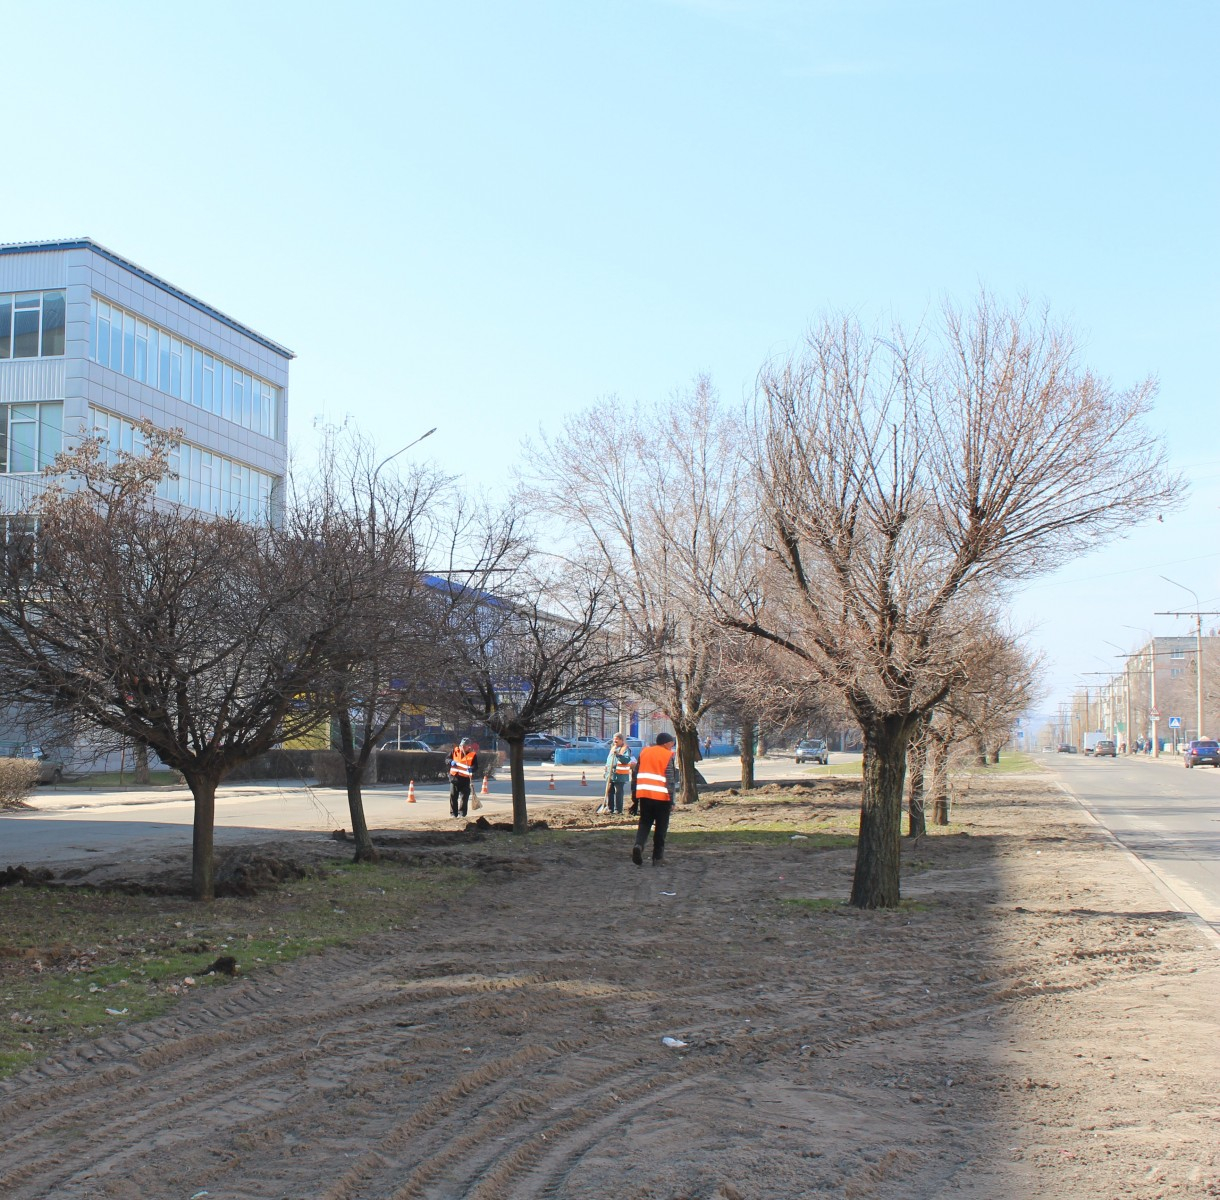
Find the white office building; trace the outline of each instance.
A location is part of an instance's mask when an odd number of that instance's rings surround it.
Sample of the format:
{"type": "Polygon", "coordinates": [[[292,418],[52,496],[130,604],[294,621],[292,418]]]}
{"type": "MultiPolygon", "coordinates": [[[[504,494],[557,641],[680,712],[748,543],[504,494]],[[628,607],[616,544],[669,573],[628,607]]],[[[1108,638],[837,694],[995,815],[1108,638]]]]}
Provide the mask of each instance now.
{"type": "Polygon", "coordinates": [[[41,483],[40,471],[61,451],[85,434],[101,433],[113,448],[139,449],[139,421],[146,418],[160,429],[181,431],[170,463],[174,474],[160,485],[162,496],[204,511],[259,521],[273,519],[285,477],[289,350],[88,238],[63,241],[0,245],[0,513],[21,509],[41,483]]]}

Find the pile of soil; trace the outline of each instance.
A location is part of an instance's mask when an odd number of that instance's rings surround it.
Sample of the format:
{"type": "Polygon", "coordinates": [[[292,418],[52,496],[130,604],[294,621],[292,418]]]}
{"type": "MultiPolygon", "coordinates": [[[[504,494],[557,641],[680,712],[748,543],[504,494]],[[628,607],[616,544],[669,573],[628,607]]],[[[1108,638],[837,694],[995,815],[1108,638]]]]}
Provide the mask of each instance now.
{"type": "MultiPolygon", "coordinates": [[[[1034,772],[974,788],[950,829],[907,845],[902,910],[864,913],[843,907],[855,853],[802,837],[749,842],[724,836],[752,812],[809,823],[854,803],[850,787],[729,798],[674,816],[675,833],[696,824],[711,831],[691,845],[675,840],[662,868],[630,863],[631,827],[524,841],[491,830],[395,845],[392,852],[518,863],[524,870],[487,870],[459,904],[440,905],[374,941],[190,994],[164,1019],[116,1029],[0,1084],[0,1194],[15,1200],[202,1196],[251,1200],[421,1197],[775,1200],[779,1198],[1068,1197],[1218,1197],[1215,1014],[1220,968],[1213,946],[1165,903],[1119,849],[1044,776],[1034,772]]],[[[607,822],[558,808],[541,814],[559,829],[607,822]]]]}

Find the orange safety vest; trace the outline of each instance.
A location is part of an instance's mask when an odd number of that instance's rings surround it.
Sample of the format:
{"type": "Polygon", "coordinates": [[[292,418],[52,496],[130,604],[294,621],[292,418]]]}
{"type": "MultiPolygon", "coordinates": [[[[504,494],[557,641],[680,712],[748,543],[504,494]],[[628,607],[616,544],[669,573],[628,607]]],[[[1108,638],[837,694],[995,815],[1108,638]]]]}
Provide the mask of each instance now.
{"type": "Polygon", "coordinates": [[[460,748],[455,747],[451,755],[452,762],[450,776],[470,779],[473,775],[473,766],[477,751],[471,750],[463,752],[460,748]]]}
{"type": "Polygon", "coordinates": [[[668,803],[672,800],[666,782],[666,770],[670,763],[673,752],[669,747],[662,745],[650,745],[640,751],[636,788],[637,797],[668,803]]]}

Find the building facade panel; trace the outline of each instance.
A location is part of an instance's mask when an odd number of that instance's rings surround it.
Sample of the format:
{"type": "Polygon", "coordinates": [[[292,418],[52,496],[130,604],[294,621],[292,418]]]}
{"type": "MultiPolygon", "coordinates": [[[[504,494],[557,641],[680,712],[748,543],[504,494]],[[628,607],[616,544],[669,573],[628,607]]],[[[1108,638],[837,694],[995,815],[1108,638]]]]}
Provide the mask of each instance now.
{"type": "Polygon", "coordinates": [[[61,289],[67,287],[69,263],[65,253],[50,251],[34,251],[28,254],[11,257],[0,256],[0,293],[61,289]]]}
{"type": "MultiPolygon", "coordinates": [[[[223,497],[217,501],[218,480],[233,486],[233,510],[257,520],[251,507],[280,491],[286,470],[287,392],[290,351],[216,309],[93,242],[83,239],[66,242],[0,246],[0,438],[4,438],[0,475],[40,470],[59,449],[90,433],[105,431],[130,445],[136,423],[145,418],[162,430],[178,430],[182,445],[176,459],[182,470],[196,472],[172,489],[173,498],[212,511],[228,511],[223,497]]],[[[15,498],[23,489],[6,489],[15,498]]]]}
{"type": "Polygon", "coordinates": [[[0,403],[22,403],[46,399],[57,399],[62,400],[66,398],[66,360],[61,358],[23,360],[7,363],[0,373],[0,403]]]}

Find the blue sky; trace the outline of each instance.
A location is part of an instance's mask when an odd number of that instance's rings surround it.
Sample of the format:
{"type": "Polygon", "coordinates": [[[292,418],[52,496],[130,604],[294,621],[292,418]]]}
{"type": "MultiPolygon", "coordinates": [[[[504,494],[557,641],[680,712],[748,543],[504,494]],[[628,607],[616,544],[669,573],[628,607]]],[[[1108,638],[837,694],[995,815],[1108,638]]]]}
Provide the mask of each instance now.
{"type": "Polygon", "coordinates": [[[1053,658],[1046,709],[1086,673],[1110,668],[1115,649],[1140,640],[1126,625],[1183,633],[1191,623],[1154,614],[1194,603],[1162,573],[1197,591],[1203,608],[1220,610],[1215,355],[1217,339],[1220,6],[1210,0],[1071,2],[660,0],[407,3],[61,3],[3,5],[8,133],[0,198],[0,241],[88,235],[293,349],[289,440],[308,460],[318,422],[354,422],[391,451],[435,424],[440,430],[418,451],[492,489],[504,483],[525,435],[595,401],[662,398],[706,371],[729,401],[748,394],[762,361],[793,346],[810,320],[831,307],[916,322],[945,295],[968,301],[981,284],[1000,295],[1042,298],[1080,331],[1091,366],[1123,384],[1154,373],[1162,384],[1155,423],[1194,486],[1188,508],[1028,589],[1015,614],[1053,658]]]}

